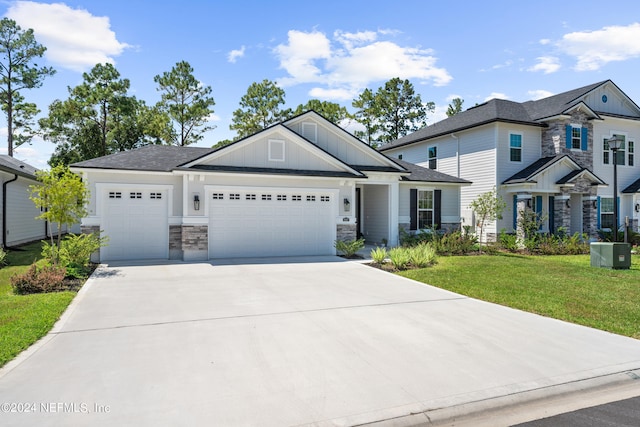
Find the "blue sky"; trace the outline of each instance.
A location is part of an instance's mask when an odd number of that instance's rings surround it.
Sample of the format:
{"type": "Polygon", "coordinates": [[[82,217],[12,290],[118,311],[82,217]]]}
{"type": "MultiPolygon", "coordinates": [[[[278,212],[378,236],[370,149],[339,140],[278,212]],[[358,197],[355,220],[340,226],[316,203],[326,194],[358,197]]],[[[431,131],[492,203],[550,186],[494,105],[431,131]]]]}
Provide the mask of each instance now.
{"type": "MultiPolygon", "coordinates": [[[[482,2],[374,1],[247,1],[143,0],[70,1],[0,1],[0,13],[17,21],[23,29],[34,28],[37,40],[48,48],[44,63],[57,69],[57,74],[45,81],[43,87],[23,93],[45,113],[53,99],[67,99],[67,87],[82,83],[82,74],[98,62],[113,62],[123,77],[131,80],[131,93],[151,104],[160,99],[152,77],[170,69],[177,61],[186,60],[194,67],[194,75],[212,89],[216,103],[212,120],[217,127],[198,145],[209,146],[235,135],[229,128],[233,112],[250,84],[268,79],[278,82],[286,92],[287,107],[293,108],[313,98],[337,102],[352,110],[351,100],[367,87],[375,90],[392,77],[409,78],[424,101],[434,101],[438,109],[427,122],[441,120],[452,97],[462,97],[466,108],[495,97],[521,101],[543,97],[610,78],[629,96],[640,104],[640,4],[637,0],[508,2],[503,0],[487,0],[482,2]]],[[[55,146],[39,140],[17,149],[14,156],[43,169],[55,146]]],[[[0,118],[0,153],[6,153],[6,121],[0,118]]]]}

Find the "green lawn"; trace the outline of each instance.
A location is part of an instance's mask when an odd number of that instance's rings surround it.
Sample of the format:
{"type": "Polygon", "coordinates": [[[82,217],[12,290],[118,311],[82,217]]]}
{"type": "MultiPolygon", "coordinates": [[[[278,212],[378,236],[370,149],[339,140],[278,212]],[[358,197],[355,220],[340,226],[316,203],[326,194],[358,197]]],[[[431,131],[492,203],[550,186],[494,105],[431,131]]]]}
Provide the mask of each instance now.
{"type": "Polygon", "coordinates": [[[633,256],[631,270],[614,270],[590,267],[590,255],[560,256],[482,255],[484,256],[439,257],[436,265],[428,268],[401,272],[400,275],[425,283],[471,297],[543,315],[640,339],[640,255],[633,256]]]}
{"type": "Polygon", "coordinates": [[[24,246],[18,250],[10,250],[7,257],[8,265],[0,269],[0,367],[5,364],[48,332],[72,300],[76,293],[68,291],[44,294],[22,295],[13,295],[9,279],[13,274],[25,272],[30,264],[36,259],[40,258],[41,244],[35,243],[24,246]]]}

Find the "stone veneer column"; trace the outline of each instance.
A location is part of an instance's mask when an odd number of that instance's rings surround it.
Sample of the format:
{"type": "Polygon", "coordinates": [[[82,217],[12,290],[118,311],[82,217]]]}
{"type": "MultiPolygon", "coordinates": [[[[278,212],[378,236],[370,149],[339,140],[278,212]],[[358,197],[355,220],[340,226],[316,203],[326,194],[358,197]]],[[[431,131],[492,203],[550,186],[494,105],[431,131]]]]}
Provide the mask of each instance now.
{"type": "Polygon", "coordinates": [[[337,224],[337,230],[336,236],[337,240],[342,241],[349,241],[356,240],[357,236],[357,231],[356,224],[337,224]]]}
{"type": "Polygon", "coordinates": [[[181,260],[183,259],[182,238],[182,225],[169,225],[169,259],[181,260]]]}
{"type": "Polygon", "coordinates": [[[567,205],[570,200],[570,196],[567,194],[562,194],[564,195],[555,196],[554,201],[554,228],[557,232],[560,227],[565,229],[566,233],[570,233],[571,227],[571,208],[567,206],[567,205]]]}
{"type": "MultiPolygon", "coordinates": [[[[81,233],[84,234],[94,234],[94,233],[100,236],[100,226],[95,225],[93,226],[81,226],[81,233]]],[[[91,254],[90,259],[91,262],[96,263],[100,262],[100,249],[98,249],[98,250],[91,254]]]]}
{"type": "Polygon", "coordinates": [[[583,214],[583,232],[586,233],[589,238],[598,238],[597,219],[597,197],[593,196],[585,196],[583,199],[583,204],[582,208],[583,214]]]}
{"type": "Polygon", "coordinates": [[[524,230],[522,228],[520,224],[522,223],[523,213],[532,210],[528,205],[532,202],[532,194],[517,194],[516,211],[517,209],[516,218],[516,234],[518,239],[522,242],[525,240],[524,230]]]}
{"type": "Polygon", "coordinates": [[[181,243],[183,256],[183,260],[188,261],[200,261],[208,259],[208,225],[182,225],[181,236],[181,243]]]}

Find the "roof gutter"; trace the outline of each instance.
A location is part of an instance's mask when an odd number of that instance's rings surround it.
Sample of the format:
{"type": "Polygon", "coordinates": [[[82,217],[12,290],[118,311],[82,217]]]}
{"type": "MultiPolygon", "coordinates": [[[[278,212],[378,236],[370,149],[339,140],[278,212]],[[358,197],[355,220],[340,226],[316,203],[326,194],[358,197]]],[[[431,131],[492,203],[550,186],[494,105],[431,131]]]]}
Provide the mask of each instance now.
{"type": "Polygon", "coordinates": [[[6,241],[6,237],[7,233],[6,229],[7,221],[7,188],[8,184],[17,180],[19,175],[14,173],[14,178],[10,180],[3,183],[2,202],[2,248],[5,249],[7,248],[6,241]]]}

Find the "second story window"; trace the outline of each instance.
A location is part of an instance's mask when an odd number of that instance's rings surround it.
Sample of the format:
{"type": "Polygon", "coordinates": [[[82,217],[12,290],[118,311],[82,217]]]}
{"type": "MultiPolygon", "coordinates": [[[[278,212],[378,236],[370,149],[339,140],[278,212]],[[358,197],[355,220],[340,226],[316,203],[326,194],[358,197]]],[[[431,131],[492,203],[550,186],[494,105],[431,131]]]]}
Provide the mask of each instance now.
{"type": "Polygon", "coordinates": [[[522,162],[522,135],[518,134],[510,134],[510,161],[515,162],[522,162]]]}
{"type": "Polygon", "coordinates": [[[431,169],[437,169],[437,146],[433,146],[428,148],[428,168],[431,169]]]}
{"type": "Polygon", "coordinates": [[[628,166],[633,166],[635,165],[634,158],[634,141],[628,141],[628,148],[627,152],[628,158],[628,166]]]}
{"type": "Polygon", "coordinates": [[[588,127],[583,127],[579,124],[567,124],[566,127],[566,148],[571,150],[575,150],[588,151],[588,127]]]}
{"type": "MultiPolygon", "coordinates": [[[[603,164],[612,164],[613,153],[610,149],[608,141],[610,137],[606,137],[603,141],[603,164]]],[[[624,135],[619,135],[623,137],[623,141],[620,148],[617,151],[616,161],[617,165],[624,166],[627,155],[625,148],[626,148],[626,141],[624,141],[625,137],[624,135]]],[[[633,166],[633,142],[629,141],[629,166],[633,166]]],[[[614,134],[612,137],[617,135],[614,134]]]]}

